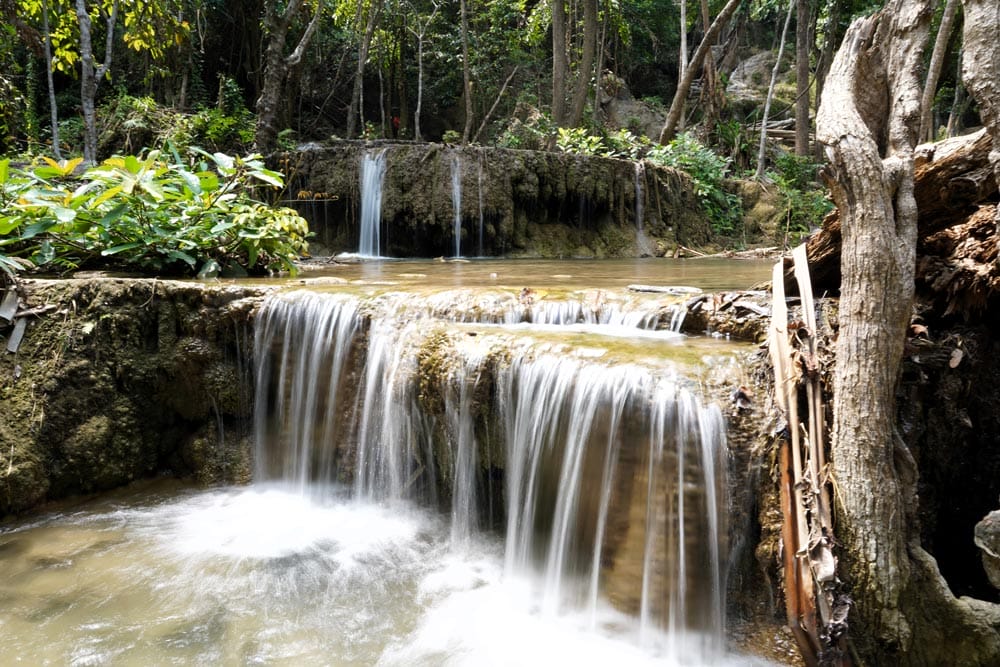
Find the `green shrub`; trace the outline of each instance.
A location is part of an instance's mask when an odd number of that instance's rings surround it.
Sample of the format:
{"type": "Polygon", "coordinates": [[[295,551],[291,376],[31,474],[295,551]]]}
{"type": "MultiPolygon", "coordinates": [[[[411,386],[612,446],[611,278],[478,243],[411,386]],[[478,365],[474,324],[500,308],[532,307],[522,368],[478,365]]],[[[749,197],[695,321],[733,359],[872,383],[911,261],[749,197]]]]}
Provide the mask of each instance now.
{"type": "Polygon", "coordinates": [[[220,153],[210,154],[196,149],[187,163],[167,161],[158,150],[143,156],[116,156],[77,175],[83,159],[57,162],[48,158],[24,169],[11,169],[7,160],[0,161],[0,266],[9,273],[26,268],[25,261],[42,269],[64,269],[116,267],[158,273],[212,276],[223,272],[295,270],[293,259],[307,250],[308,223],[291,209],[271,207],[254,196],[256,190],[284,185],[280,174],[265,168],[259,156],[234,157],[220,153]]]}
{"type": "Polygon", "coordinates": [[[816,180],[819,166],[808,156],[799,156],[789,153],[784,153],[775,158],[775,171],[768,175],[777,185],[784,201],[787,232],[802,234],[819,225],[824,217],[833,207],[825,189],[820,187],[816,180]]]}
{"type": "Polygon", "coordinates": [[[717,233],[727,235],[735,233],[742,218],[741,202],[737,195],[726,191],[723,187],[728,168],[728,162],[687,133],[682,133],[668,144],[652,149],[646,157],[649,161],[686,172],[692,179],[703,210],[709,220],[713,230],[717,233]]]}

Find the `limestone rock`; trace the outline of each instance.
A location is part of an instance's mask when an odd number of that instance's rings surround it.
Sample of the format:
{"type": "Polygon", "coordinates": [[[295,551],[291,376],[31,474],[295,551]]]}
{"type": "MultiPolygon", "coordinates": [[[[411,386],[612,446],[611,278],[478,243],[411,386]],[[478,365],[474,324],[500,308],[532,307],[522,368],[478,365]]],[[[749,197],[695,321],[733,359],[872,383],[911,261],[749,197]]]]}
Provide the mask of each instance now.
{"type": "Polygon", "coordinates": [[[982,519],[974,528],[975,543],[982,551],[983,565],[991,583],[995,587],[1000,588],[1000,510],[995,510],[982,519]]]}

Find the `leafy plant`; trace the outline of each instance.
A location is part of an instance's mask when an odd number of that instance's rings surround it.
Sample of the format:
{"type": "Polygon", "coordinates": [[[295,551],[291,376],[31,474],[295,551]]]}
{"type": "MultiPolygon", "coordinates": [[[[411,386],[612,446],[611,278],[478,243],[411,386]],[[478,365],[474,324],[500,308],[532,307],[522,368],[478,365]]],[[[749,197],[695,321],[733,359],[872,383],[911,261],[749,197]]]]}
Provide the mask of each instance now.
{"type": "Polygon", "coordinates": [[[731,234],[735,232],[742,215],[740,199],[736,194],[727,192],[723,186],[728,168],[728,161],[718,155],[687,133],[682,133],[668,144],[653,149],[647,154],[647,159],[655,163],[676,168],[685,172],[692,178],[697,195],[714,231],[721,234],[731,234]]]}
{"type": "Polygon", "coordinates": [[[238,157],[196,149],[187,163],[177,159],[169,163],[158,150],[142,156],[116,156],[77,175],[82,159],[57,162],[49,158],[23,169],[11,169],[8,161],[0,161],[0,243],[6,271],[26,268],[25,260],[38,267],[67,269],[112,266],[146,271],[211,276],[227,270],[232,272],[295,271],[294,258],[307,251],[308,223],[290,209],[272,207],[255,197],[254,192],[266,187],[282,187],[282,175],[266,168],[258,155],[238,157]]]}
{"type": "Polygon", "coordinates": [[[593,156],[608,156],[609,152],[601,138],[590,134],[583,128],[570,128],[560,127],[557,129],[556,144],[557,148],[564,152],[593,156]]]}

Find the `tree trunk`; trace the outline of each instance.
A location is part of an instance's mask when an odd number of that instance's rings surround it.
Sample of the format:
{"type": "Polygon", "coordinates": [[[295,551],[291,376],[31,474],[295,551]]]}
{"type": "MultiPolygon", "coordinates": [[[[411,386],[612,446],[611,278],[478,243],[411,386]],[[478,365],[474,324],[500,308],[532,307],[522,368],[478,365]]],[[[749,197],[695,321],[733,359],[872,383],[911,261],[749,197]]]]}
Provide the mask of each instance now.
{"type": "MultiPolygon", "coordinates": [[[[360,108],[362,104],[362,91],[365,67],[368,57],[368,53],[381,10],[381,0],[372,0],[365,24],[365,30],[359,43],[358,60],[352,94],[352,100],[348,112],[346,133],[348,138],[355,138],[357,131],[360,117],[364,111],[360,108]]],[[[359,12],[362,7],[359,2],[359,12]]]]}
{"type": "Polygon", "coordinates": [[[414,139],[417,141],[422,141],[420,122],[422,106],[423,90],[423,33],[418,36],[418,84],[417,101],[414,116],[414,139]]]}
{"type": "Polygon", "coordinates": [[[955,15],[959,0],[946,0],[946,2],[927,73],[927,77],[921,101],[921,111],[919,137],[919,141],[934,141],[934,126],[932,118],[933,103],[937,89],[938,82],[943,66],[949,40],[952,32],[955,15]]]}
{"type": "Polygon", "coordinates": [[[809,8],[806,0],[797,0],[796,39],[796,108],[795,153],[801,157],[809,154],[810,117],[809,83],[810,74],[809,59],[809,37],[810,33],[809,8]]]}
{"type": "MultiPolygon", "coordinates": [[[[992,149],[989,155],[996,181],[1000,186],[1000,7],[995,0],[963,0],[964,15],[962,77],[966,90],[979,104],[980,118],[992,141],[992,149]]],[[[1000,232],[1000,204],[996,211],[997,228],[1000,232]]]]}
{"type": "MultiPolygon", "coordinates": [[[[706,54],[702,69],[702,81],[700,98],[703,123],[706,132],[713,130],[717,122],[719,109],[721,105],[718,96],[718,90],[717,71],[711,47],[706,54]]],[[[701,0],[701,16],[703,28],[707,31],[711,22],[708,0],[701,0]]],[[[710,46],[714,45],[714,41],[710,46]]]]}
{"type": "Polygon", "coordinates": [[[553,55],[552,76],[552,121],[557,126],[564,126],[565,120],[566,82],[569,68],[568,63],[566,37],[566,24],[567,20],[564,0],[552,0],[552,51],[553,55]]]}
{"type": "Polygon", "coordinates": [[[718,34],[740,4],[742,0],[729,0],[706,32],[680,82],[676,91],[659,138],[661,144],[667,143],[674,137],[683,108],[695,74],[701,67],[705,57],[718,34]]]}
{"type": "MultiPolygon", "coordinates": [[[[679,0],[680,20],[680,36],[679,53],[678,82],[682,81],[685,77],[689,67],[689,55],[687,39],[687,0],[679,0]]],[[[679,111],[678,127],[684,129],[685,116],[684,112],[685,98],[679,111]]]]}
{"type": "Polygon", "coordinates": [[[779,47],[766,98],[761,123],[761,131],[759,143],[758,162],[755,179],[759,181],[763,179],[765,167],[765,159],[768,117],[778,74],[783,56],[786,37],[796,0],[790,0],[779,43],[779,47]]]}
{"type": "Polygon", "coordinates": [[[106,18],[107,25],[104,63],[99,66],[95,66],[92,46],[91,21],[86,4],[86,0],[76,0],[76,11],[80,32],[81,88],[81,104],[84,121],[84,157],[87,162],[94,163],[97,159],[96,98],[99,85],[111,65],[114,31],[117,17],[118,1],[113,2],[111,12],[106,18]]]}
{"type": "Polygon", "coordinates": [[[584,19],[583,48],[576,88],[574,92],[572,114],[569,125],[576,128],[581,125],[588,95],[593,71],[596,51],[598,24],[598,13],[597,0],[582,0],[584,7],[584,19]]]}
{"type": "MultiPolygon", "coordinates": [[[[826,23],[824,29],[824,38],[815,75],[815,84],[816,88],[814,108],[817,112],[821,104],[826,78],[830,68],[834,53],[838,43],[840,16],[842,9],[842,0],[831,0],[826,23]]],[[[822,146],[817,142],[815,146],[815,155],[817,162],[821,161],[823,156],[822,146]]]]}
{"type": "Polygon", "coordinates": [[[280,15],[275,4],[269,2],[265,19],[265,30],[268,42],[265,57],[265,65],[261,93],[257,101],[257,120],[255,146],[260,153],[267,154],[275,150],[279,128],[279,114],[283,97],[283,89],[289,67],[298,65],[317,27],[321,16],[322,2],[318,0],[311,20],[292,53],[285,57],[285,49],[289,27],[301,5],[301,0],[291,0],[280,15]]]}
{"type": "Polygon", "coordinates": [[[468,0],[461,0],[460,4],[461,14],[461,30],[463,73],[463,85],[465,101],[465,120],[462,137],[463,146],[469,142],[474,114],[472,93],[471,68],[469,57],[469,32],[468,9],[468,0]]]}
{"type": "Polygon", "coordinates": [[[46,66],[47,82],[50,111],[52,144],[53,154],[58,159],[62,158],[60,144],[58,120],[58,109],[56,100],[52,67],[51,33],[50,29],[48,7],[48,0],[42,0],[44,40],[44,50],[46,66]]]}
{"type": "Polygon", "coordinates": [[[862,658],[871,664],[996,664],[1000,655],[999,614],[995,605],[954,597],[937,571],[935,560],[921,548],[916,514],[916,464],[897,431],[894,392],[913,298],[917,221],[913,151],[917,138],[920,104],[920,66],[930,18],[930,0],[891,0],[879,14],[854,21],[832,66],[816,127],[831,164],[827,179],[841,214],[843,245],[837,364],[833,380],[834,406],[831,470],[836,488],[837,538],[844,547],[845,581],[856,606],[850,623],[854,642],[862,658]]]}

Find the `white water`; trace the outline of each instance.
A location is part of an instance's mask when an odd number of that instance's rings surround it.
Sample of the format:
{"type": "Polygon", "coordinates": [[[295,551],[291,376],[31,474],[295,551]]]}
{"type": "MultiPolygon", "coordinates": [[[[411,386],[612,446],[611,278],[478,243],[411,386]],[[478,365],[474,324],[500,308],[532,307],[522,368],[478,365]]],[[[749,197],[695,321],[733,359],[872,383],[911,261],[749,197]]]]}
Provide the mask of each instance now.
{"type": "MultiPolygon", "coordinates": [[[[0,531],[0,617],[5,653],[29,664],[547,665],[748,665],[754,661],[723,652],[721,462],[725,441],[718,410],[704,406],[683,380],[662,367],[603,364],[523,337],[529,333],[500,323],[488,327],[453,324],[456,309],[413,294],[370,298],[296,291],[269,299],[258,319],[255,480],[250,488],[179,491],[107,499],[0,531]]],[[[622,322],[644,300],[616,302],[622,322]]],[[[578,315],[550,315],[546,319],[577,322],[578,315]]],[[[593,329],[610,326],[595,315],[593,329]]]]}
{"type": "MultiPolygon", "coordinates": [[[[360,304],[348,297],[301,292],[270,299],[262,315],[257,338],[261,384],[258,391],[258,479],[277,479],[308,492],[311,483],[337,477],[337,462],[352,473],[355,502],[374,503],[412,499],[449,506],[449,545],[454,555],[465,554],[484,538],[484,528],[506,520],[503,556],[484,591],[466,591],[433,614],[399,656],[420,646],[434,651],[457,640],[431,619],[487,603],[510,613],[512,590],[531,617],[552,625],[551,632],[590,633],[587,640],[601,644],[609,612],[604,588],[609,582],[634,605],[635,620],[616,620],[612,643],[625,642],[636,655],[705,664],[724,660],[720,503],[725,436],[720,411],[702,405],[680,379],[633,365],[606,366],[578,357],[544,353],[509,338],[509,327],[469,337],[435,324],[432,305],[393,304],[391,299],[360,304]],[[300,390],[294,379],[303,375],[322,378],[313,393],[300,390]],[[608,570],[607,560],[632,561],[632,572],[608,570]],[[503,469],[503,505],[490,479],[499,472],[503,469]],[[428,396],[440,396],[440,412],[428,411],[428,396]],[[299,418],[316,424],[308,428],[289,423],[299,418]],[[621,526],[623,521],[638,522],[638,530],[621,526]],[[428,359],[439,375],[427,376],[428,359]],[[321,431],[333,437],[314,438],[321,431]]],[[[515,615],[513,623],[535,623],[515,615]]],[[[478,664],[471,657],[456,664],[478,664]]]]}
{"type": "Polygon", "coordinates": [[[461,158],[459,154],[454,154],[451,159],[451,195],[453,207],[453,225],[454,247],[454,257],[461,257],[462,205],[461,158]]]}
{"type": "Polygon", "coordinates": [[[361,204],[359,224],[360,228],[360,236],[359,255],[363,257],[379,257],[381,253],[380,232],[383,185],[386,169],[386,149],[366,152],[362,158],[360,174],[360,192],[361,204]]]}

